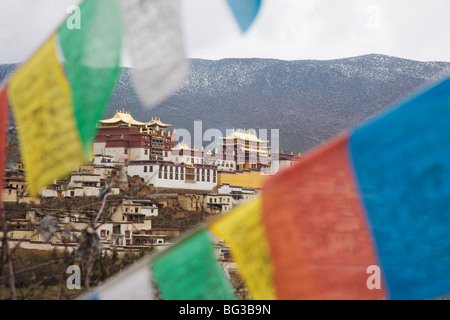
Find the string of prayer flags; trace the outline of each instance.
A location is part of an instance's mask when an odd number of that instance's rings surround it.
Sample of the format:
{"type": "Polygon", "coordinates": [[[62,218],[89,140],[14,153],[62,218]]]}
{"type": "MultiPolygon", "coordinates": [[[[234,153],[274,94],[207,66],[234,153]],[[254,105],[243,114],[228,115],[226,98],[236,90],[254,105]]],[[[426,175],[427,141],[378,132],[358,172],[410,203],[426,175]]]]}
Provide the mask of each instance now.
{"type": "Polygon", "coordinates": [[[65,61],[64,66],[71,88],[73,100],[73,109],[86,156],[91,157],[91,146],[95,137],[97,123],[101,118],[108,105],[117,79],[120,74],[120,67],[124,29],[120,7],[117,1],[103,0],[85,0],[80,6],[80,14],[83,23],[79,29],[69,28],[66,24],[62,24],[58,31],[59,43],[65,61]]]}
{"type": "Polygon", "coordinates": [[[169,300],[234,300],[235,297],[231,283],[219,265],[215,255],[212,243],[211,236],[207,230],[201,229],[183,241],[176,247],[169,249],[152,263],[152,271],[155,283],[161,295],[162,299],[169,300]]]}
{"type": "Polygon", "coordinates": [[[80,139],[80,134],[74,116],[70,86],[66,78],[63,70],[57,58],[55,36],[51,36],[44,44],[12,77],[9,85],[8,94],[17,128],[22,158],[26,171],[28,190],[31,196],[36,196],[41,189],[54,181],[65,176],[87,161],[80,139]]]}
{"type": "MultiPolygon", "coordinates": [[[[450,130],[450,79],[445,79],[383,114],[345,133],[307,155],[303,161],[266,180],[260,198],[246,204],[225,215],[169,248],[149,262],[147,258],[124,274],[106,283],[90,298],[95,299],[154,299],[156,290],[162,299],[175,300],[213,299],[224,300],[235,298],[231,283],[218,263],[214,250],[211,233],[224,239],[229,245],[237,266],[254,299],[425,299],[439,297],[450,293],[450,130]]],[[[96,123],[107,105],[118,70],[123,32],[127,34],[127,41],[137,71],[133,74],[136,90],[148,107],[154,105],[180,84],[188,69],[182,50],[179,19],[179,1],[155,0],[85,0],[82,7],[86,30],[68,30],[62,27],[12,76],[8,85],[0,93],[0,128],[5,128],[7,102],[11,103],[19,137],[22,158],[25,166],[29,193],[33,196],[54,180],[65,176],[88,160],[96,123]],[[57,58],[58,44],[66,61],[63,69],[57,58]]],[[[247,30],[258,11],[261,1],[227,0],[243,31],[247,30]]],[[[0,147],[5,158],[5,133],[2,129],[0,147]]]]}
{"type": "Polygon", "coordinates": [[[246,32],[250,28],[259,11],[261,4],[262,0],[226,0],[242,32],[246,32]]]}
{"type": "Polygon", "coordinates": [[[149,0],[145,1],[137,0],[119,0],[123,13],[125,23],[127,47],[131,58],[133,67],[131,71],[135,90],[144,106],[150,108],[159,103],[179,87],[188,74],[190,66],[185,56],[181,20],[180,0],[149,0]]]}

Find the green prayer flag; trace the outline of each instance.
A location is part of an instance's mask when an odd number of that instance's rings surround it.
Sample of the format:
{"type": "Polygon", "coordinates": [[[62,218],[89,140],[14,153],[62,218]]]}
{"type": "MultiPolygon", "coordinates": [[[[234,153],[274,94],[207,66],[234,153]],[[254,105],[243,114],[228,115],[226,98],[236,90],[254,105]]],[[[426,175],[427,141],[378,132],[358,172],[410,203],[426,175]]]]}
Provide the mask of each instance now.
{"type": "Polygon", "coordinates": [[[90,149],[96,134],[96,125],[103,115],[109,102],[120,72],[120,67],[124,29],[122,13],[117,0],[86,0],[80,5],[79,20],[79,25],[67,22],[60,27],[58,31],[60,47],[65,61],[64,67],[71,86],[75,117],[86,154],[90,156],[92,151],[90,149]]]}
{"type": "Polygon", "coordinates": [[[171,249],[170,249],[155,261],[152,266],[153,276],[163,299],[166,300],[234,300],[235,297],[231,283],[226,277],[224,272],[220,267],[217,261],[209,234],[207,230],[202,230],[197,232],[171,249]]]}

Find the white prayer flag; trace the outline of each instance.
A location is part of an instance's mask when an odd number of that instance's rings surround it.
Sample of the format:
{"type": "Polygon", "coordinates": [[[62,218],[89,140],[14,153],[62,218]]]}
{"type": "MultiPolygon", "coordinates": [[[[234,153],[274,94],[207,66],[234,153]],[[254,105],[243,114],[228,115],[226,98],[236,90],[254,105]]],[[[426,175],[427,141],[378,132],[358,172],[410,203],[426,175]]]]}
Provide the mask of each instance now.
{"type": "Polygon", "coordinates": [[[183,39],[181,17],[181,8],[179,0],[119,0],[123,12],[126,29],[126,40],[132,64],[132,75],[135,89],[144,107],[150,108],[161,102],[179,87],[188,74],[190,66],[185,54],[183,39]]]}
{"type": "Polygon", "coordinates": [[[137,264],[130,267],[120,274],[115,276],[108,280],[103,284],[96,288],[94,292],[90,293],[83,297],[83,300],[156,300],[154,290],[152,283],[152,276],[150,268],[150,262],[148,258],[141,259],[137,264]]]}

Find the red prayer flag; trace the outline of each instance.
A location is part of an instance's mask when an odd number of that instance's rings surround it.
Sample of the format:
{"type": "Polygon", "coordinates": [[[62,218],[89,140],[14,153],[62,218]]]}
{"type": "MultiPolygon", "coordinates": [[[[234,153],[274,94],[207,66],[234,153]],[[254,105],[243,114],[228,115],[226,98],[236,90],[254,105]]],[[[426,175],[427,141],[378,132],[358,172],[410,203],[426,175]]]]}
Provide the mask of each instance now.
{"type": "Polygon", "coordinates": [[[275,282],[278,298],[286,300],[293,299],[379,299],[385,296],[384,290],[370,290],[366,284],[368,277],[367,270],[369,266],[379,264],[357,188],[355,184],[348,154],[348,136],[343,136],[332,141],[328,146],[313,153],[304,161],[267,181],[264,187],[263,200],[263,220],[266,226],[268,241],[271,249],[275,272],[275,282]]]}

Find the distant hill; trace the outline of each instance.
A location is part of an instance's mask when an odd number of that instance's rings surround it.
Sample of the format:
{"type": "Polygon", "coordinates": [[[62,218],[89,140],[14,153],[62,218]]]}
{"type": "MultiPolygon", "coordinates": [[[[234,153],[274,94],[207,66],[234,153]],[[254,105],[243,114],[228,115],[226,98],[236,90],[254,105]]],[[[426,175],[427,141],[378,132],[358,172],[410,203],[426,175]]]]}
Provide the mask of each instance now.
{"type": "MultiPolygon", "coordinates": [[[[422,86],[436,80],[445,73],[450,73],[450,62],[421,62],[374,54],[335,60],[308,60],[288,61],[269,59],[226,59],[214,61],[198,59],[191,60],[191,72],[188,78],[178,91],[152,110],[143,110],[132,88],[128,69],[124,68],[105,117],[111,117],[117,109],[126,108],[139,121],[149,121],[153,115],[177,128],[193,129],[194,120],[202,120],[204,131],[210,128],[217,128],[225,134],[225,129],[240,128],[251,128],[280,129],[280,148],[287,152],[303,152],[316,146],[339,133],[356,125],[362,121],[373,116],[414,92],[422,86]]],[[[5,75],[12,66],[1,66],[0,71],[0,78],[5,75]]]]}
{"type": "Polygon", "coordinates": [[[225,129],[240,128],[255,128],[280,129],[280,143],[285,152],[303,152],[375,115],[424,85],[439,78],[444,72],[450,72],[450,63],[442,62],[421,62],[380,55],[367,55],[352,58],[324,61],[309,60],[305,61],[286,61],[267,59],[227,59],[215,61],[195,59],[191,61],[191,72],[189,77],[180,89],[158,106],[150,111],[142,110],[130,85],[129,70],[125,69],[119,82],[107,115],[112,116],[117,108],[128,108],[136,118],[145,121],[157,116],[178,128],[192,129],[194,120],[203,120],[203,129],[216,128],[225,133],[225,129]]]}

